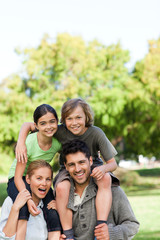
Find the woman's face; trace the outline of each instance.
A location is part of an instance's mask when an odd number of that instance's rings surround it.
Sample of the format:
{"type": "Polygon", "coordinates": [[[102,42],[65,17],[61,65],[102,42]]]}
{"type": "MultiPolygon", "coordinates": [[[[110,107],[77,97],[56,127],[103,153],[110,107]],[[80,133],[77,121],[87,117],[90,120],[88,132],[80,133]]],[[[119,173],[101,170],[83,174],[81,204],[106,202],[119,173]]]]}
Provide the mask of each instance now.
{"type": "Polygon", "coordinates": [[[58,125],[57,119],[55,117],[53,113],[49,112],[47,112],[47,113],[38,119],[38,123],[36,124],[35,125],[38,130],[39,130],[39,134],[40,134],[46,137],[52,137],[55,133],[57,131],[58,125]]]}
{"type": "Polygon", "coordinates": [[[81,106],[77,106],[72,112],[72,113],[67,116],[65,120],[65,122],[67,129],[75,135],[79,136],[83,134],[84,134],[87,129],[86,125],[85,127],[86,121],[86,117],[84,112],[81,106]]]}
{"type": "Polygon", "coordinates": [[[48,192],[51,186],[52,182],[52,174],[50,169],[46,167],[41,167],[41,168],[34,170],[34,174],[29,178],[27,174],[26,179],[26,180],[30,185],[31,190],[32,194],[32,198],[34,202],[39,202],[39,200],[44,198],[48,192]]]}

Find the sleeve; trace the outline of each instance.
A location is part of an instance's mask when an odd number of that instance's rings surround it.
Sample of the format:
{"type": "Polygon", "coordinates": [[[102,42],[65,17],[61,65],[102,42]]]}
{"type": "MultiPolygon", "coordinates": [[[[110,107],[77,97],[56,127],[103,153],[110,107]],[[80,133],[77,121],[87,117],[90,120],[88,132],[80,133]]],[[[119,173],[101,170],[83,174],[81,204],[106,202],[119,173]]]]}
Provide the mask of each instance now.
{"type": "Polygon", "coordinates": [[[112,209],[115,222],[115,224],[108,224],[109,233],[110,237],[110,240],[129,240],[133,238],[136,234],[138,231],[139,227],[139,223],[136,218],[134,214],[130,204],[127,198],[127,197],[123,191],[120,187],[114,187],[114,190],[112,191],[113,197],[113,209],[112,209]]]}
{"type": "Polygon", "coordinates": [[[117,155],[117,151],[116,150],[112,144],[106,136],[104,132],[99,128],[97,128],[98,130],[96,136],[97,136],[96,138],[98,141],[98,149],[106,162],[116,156],[114,155],[117,155]]]}
{"type": "Polygon", "coordinates": [[[4,231],[3,233],[3,229],[6,223],[10,212],[12,207],[13,203],[10,197],[7,197],[4,202],[1,209],[0,227],[0,239],[5,240],[3,239],[10,240],[15,240],[15,235],[11,237],[9,237],[5,236],[4,231]]]}

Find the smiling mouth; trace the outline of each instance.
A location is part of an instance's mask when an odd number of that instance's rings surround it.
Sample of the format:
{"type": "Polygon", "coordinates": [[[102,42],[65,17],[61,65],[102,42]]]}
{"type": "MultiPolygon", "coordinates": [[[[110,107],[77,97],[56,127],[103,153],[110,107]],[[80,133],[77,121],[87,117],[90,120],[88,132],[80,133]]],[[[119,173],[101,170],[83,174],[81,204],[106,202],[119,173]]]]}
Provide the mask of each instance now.
{"type": "Polygon", "coordinates": [[[37,189],[42,193],[46,193],[46,189],[41,188],[37,189]]]}

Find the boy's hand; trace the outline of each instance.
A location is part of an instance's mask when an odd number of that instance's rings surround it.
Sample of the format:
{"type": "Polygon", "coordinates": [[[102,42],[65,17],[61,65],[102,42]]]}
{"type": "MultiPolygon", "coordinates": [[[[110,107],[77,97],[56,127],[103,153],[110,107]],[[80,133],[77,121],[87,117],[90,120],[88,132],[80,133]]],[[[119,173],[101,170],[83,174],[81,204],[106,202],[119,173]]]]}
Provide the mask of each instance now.
{"type": "Polygon", "coordinates": [[[38,210],[35,204],[32,199],[29,199],[27,203],[28,207],[28,209],[31,215],[34,216],[38,216],[36,215],[40,214],[40,210],[38,210]]]}
{"type": "Polygon", "coordinates": [[[105,169],[103,165],[101,166],[95,167],[92,171],[91,176],[95,178],[97,181],[101,179],[105,174],[105,172],[106,174],[105,169]]]}
{"type": "Polygon", "coordinates": [[[19,142],[18,141],[16,147],[15,152],[17,161],[20,162],[24,163],[27,162],[28,159],[27,154],[27,150],[26,145],[19,142]]]}
{"type": "Polygon", "coordinates": [[[97,240],[109,240],[110,239],[109,235],[108,228],[107,224],[103,223],[101,224],[99,224],[99,225],[95,227],[94,234],[97,240]]]}

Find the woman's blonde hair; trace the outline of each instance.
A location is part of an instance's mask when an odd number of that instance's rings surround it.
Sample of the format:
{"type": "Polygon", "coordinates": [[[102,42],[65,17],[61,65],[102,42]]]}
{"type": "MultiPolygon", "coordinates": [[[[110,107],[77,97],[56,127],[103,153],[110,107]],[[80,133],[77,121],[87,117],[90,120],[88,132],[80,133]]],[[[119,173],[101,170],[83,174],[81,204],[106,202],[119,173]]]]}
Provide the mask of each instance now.
{"type": "Polygon", "coordinates": [[[53,172],[52,168],[50,164],[44,160],[36,160],[32,162],[31,162],[28,167],[26,175],[28,175],[29,178],[31,178],[34,173],[34,171],[40,168],[46,167],[47,168],[51,170],[51,178],[53,178],[53,172]]]}
{"type": "Polygon", "coordinates": [[[92,126],[93,124],[94,119],[92,110],[91,109],[91,108],[88,103],[83,100],[84,99],[78,98],[75,98],[71,99],[65,102],[62,107],[61,112],[61,123],[65,124],[65,120],[72,112],[77,106],[81,106],[84,112],[86,117],[86,121],[85,126],[88,127],[92,126]]]}

